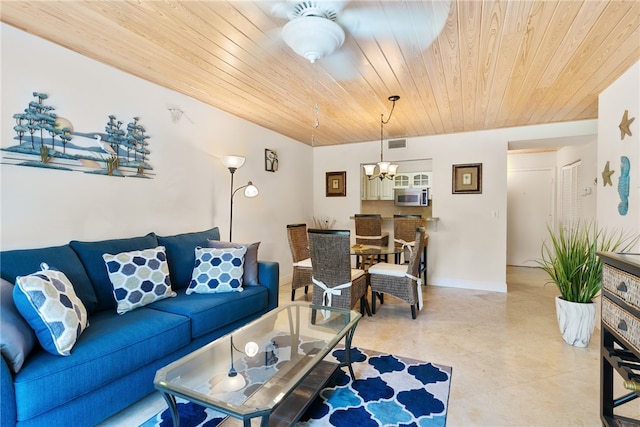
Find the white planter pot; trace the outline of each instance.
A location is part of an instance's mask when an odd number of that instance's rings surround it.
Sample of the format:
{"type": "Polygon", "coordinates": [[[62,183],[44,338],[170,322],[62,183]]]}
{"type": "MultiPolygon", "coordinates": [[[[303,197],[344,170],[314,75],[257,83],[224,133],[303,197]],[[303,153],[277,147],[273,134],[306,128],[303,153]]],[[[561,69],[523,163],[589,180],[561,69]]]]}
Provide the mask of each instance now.
{"type": "Polygon", "coordinates": [[[565,342],[573,346],[580,347],[587,347],[594,330],[596,317],[596,305],[594,302],[588,303],[578,303],[566,301],[559,296],[555,297],[556,307],[556,311],[559,328],[565,342]]]}

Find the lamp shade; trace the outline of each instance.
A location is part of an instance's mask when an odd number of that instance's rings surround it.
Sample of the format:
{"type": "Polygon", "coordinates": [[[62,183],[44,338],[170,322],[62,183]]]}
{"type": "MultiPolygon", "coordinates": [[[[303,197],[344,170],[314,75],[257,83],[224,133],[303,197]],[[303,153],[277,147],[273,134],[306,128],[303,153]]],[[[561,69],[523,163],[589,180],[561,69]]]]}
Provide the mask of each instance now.
{"type": "Polygon", "coordinates": [[[335,22],[329,19],[316,16],[303,16],[290,21],[283,27],[282,34],[283,39],[288,46],[298,54],[304,57],[312,63],[325,56],[329,55],[343,44],[345,39],[345,34],[342,28],[335,22]]]}
{"type": "Polygon", "coordinates": [[[378,162],[378,164],[379,170],[381,174],[387,174],[390,164],[390,162],[382,161],[380,162],[378,162]]]}
{"type": "Polygon", "coordinates": [[[371,176],[374,174],[376,165],[374,164],[365,164],[367,165],[363,165],[365,171],[365,175],[370,176],[371,176]]]}
{"type": "Polygon", "coordinates": [[[245,186],[244,193],[245,197],[250,197],[248,198],[256,197],[259,193],[259,192],[258,188],[249,181],[249,182],[246,187],[245,186]]]}
{"type": "Polygon", "coordinates": [[[393,176],[395,176],[399,165],[395,164],[390,164],[388,167],[388,175],[393,176]]]}
{"type": "Polygon", "coordinates": [[[228,155],[226,156],[222,156],[220,159],[224,166],[228,168],[238,169],[238,168],[242,167],[245,162],[245,157],[234,155],[228,155]]]}

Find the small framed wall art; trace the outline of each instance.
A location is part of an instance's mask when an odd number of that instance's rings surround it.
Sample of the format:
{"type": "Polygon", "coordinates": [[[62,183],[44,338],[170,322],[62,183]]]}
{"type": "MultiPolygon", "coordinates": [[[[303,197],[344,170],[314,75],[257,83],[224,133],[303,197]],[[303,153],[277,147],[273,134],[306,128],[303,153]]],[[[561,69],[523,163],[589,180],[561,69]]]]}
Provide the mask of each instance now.
{"type": "Polygon", "coordinates": [[[326,172],[326,197],[346,197],[346,171],[341,171],[339,172],[326,172]]]}
{"type": "Polygon", "coordinates": [[[269,149],[265,149],[265,170],[271,172],[276,172],[278,169],[278,161],[277,152],[273,150],[269,149]]]}
{"type": "Polygon", "coordinates": [[[452,172],[452,180],[453,184],[452,191],[453,194],[482,194],[482,163],[476,163],[474,164],[465,164],[453,165],[452,172]]]}

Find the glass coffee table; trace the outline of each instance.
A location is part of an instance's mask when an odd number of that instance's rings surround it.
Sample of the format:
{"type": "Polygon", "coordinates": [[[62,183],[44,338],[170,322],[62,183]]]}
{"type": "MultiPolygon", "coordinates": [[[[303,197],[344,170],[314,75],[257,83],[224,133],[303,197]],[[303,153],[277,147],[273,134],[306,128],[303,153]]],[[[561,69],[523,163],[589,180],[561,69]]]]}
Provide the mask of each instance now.
{"type": "Polygon", "coordinates": [[[323,388],[330,377],[339,366],[347,366],[353,380],[354,376],[348,351],[345,351],[345,361],[340,364],[323,360],[341,339],[345,337],[345,349],[350,350],[353,334],[361,316],[359,312],[298,302],[281,306],[237,330],[214,341],[157,371],[154,381],[155,388],[161,392],[171,411],[174,427],[179,425],[176,396],[218,411],[229,416],[221,425],[268,426],[293,424],[323,388]]]}

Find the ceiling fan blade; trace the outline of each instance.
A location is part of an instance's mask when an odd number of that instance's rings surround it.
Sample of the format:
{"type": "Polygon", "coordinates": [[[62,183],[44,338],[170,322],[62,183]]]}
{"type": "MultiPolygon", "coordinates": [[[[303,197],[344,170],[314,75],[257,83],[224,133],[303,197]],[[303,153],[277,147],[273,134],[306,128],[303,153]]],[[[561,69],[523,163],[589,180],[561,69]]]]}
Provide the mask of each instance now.
{"type": "Polygon", "coordinates": [[[356,79],[361,77],[361,73],[358,69],[358,58],[355,52],[347,46],[343,46],[342,48],[319,60],[318,62],[335,81],[347,81],[356,79]]]}
{"type": "Polygon", "coordinates": [[[394,39],[399,43],[407,43],[418,42],[421,50],[426,49],[437,37],[441,31],[448,17],[451,0],[440,0],[429,2],[383,2],[384,7],[348,8],[342,11],[338,18],[338,22],[346,29],[348,34],[357,39],[370,40],[394,39]]]}

